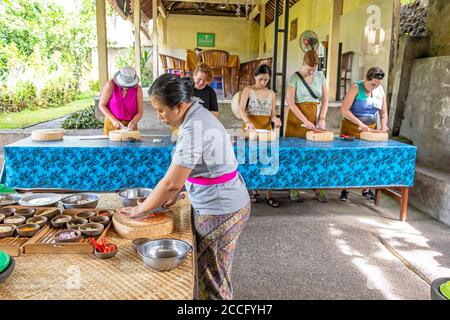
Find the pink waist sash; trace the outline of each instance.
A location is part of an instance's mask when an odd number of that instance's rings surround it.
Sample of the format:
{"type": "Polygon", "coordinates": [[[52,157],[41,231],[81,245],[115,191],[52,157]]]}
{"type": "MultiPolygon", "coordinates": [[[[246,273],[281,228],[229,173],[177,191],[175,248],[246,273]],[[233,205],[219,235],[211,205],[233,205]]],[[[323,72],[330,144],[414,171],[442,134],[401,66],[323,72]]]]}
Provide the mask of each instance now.
{"type": "Polygon", "coordinates": [[[237,174],[237,170],[234,171],[215,178],[208,178],[200,177],[192,178],[188,178],[187,181],[193,184],[204,185],[211,185],[222,184],[227,182],[233,179],[237,174]]]}

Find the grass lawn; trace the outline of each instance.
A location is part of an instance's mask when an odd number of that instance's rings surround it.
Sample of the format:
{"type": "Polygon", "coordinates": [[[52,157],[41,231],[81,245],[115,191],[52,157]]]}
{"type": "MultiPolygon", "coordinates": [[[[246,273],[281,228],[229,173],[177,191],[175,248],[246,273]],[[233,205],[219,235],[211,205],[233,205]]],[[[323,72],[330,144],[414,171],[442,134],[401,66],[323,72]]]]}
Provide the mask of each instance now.
{"type": "Polygon", "coordinates": [[[79,95],[75,101],[59,107],[43,109],[31,110],[26,110],[15,113],[5,113],[0,115],[0,129],[20,129],[35,124],[55,119],[88,107],[94,103],[92,95],[82,94],[84,95],[79,95]]]}

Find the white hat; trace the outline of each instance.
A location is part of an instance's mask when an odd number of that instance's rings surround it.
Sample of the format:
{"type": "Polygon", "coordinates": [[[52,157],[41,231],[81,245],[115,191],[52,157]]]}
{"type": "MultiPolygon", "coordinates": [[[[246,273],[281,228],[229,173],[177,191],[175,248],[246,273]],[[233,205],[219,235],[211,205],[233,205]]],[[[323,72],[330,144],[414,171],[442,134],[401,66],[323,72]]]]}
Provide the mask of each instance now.
{"type": "Polygon", "coordinates": [[[114,80],[119,86],[127,88],[136,86],[139,82],[139,78],[136,73],[135,69],[131,67],[125,67],[116,72],[114,76],[114,80]]]}

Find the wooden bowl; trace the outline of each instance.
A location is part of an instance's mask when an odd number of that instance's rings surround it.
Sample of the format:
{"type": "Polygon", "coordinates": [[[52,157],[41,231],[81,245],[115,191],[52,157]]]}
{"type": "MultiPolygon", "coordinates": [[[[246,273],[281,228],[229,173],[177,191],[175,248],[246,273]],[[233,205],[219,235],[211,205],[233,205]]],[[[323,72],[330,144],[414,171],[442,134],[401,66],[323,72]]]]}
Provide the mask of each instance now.
{"type": "Polygon", "coordinates": [[[110,218],[115,214],[115,211],[113,210],[101,210],[98,212],[98,216],[106,216],[110,218]]]}
{"type": "Polygon", "coordinates": [[[25,218],[29,218],[33,217],[36,211],[35,209],[29,208],[25,208],[21,209],[16,209],[15,213],[14,211],[14,216],[24,216],[25,218]]]}
{"type": "Polygon", "coordinates": [[[99,216],[94,216],[90,218],[89,217],[89,222],[94,223],[99,223],[105,226],[110,222],[110,218],[106,216],[101,216],[97,215],[99,216]]]}
{"type": "Polygon", "coordinates": [[[72,216],[66,215],[61,215],[54,217],[51,221],[52,226],[56,228],[62,228],[66,226],[67,222],[71,221],[72,220],[72,216]]]}
{"type": "Polygon", "coordinates": [[[90,218],[96,215],[96,212],[94,211],[84,211],[79,213],[78,213],[74,216],[77,218],[89,219],[90,218]]]}
{"type": "MultiPolygon", "coordinates": [[[[108,259],[114,257],[118,252],[118,248],[116,244],[116,248],[115,250],[111,252],[104,253],[98,252],[95,248],[94,253],[95,257],[99,259],[108,259]]],[[[109,243],[107,244],[112,244],[110,243],[109,243]]]]}
{"type": "Polygon", "coordinates": [[[104,230],[104,225],[103,225],[99,223],[85,223],[87,224],[80,225],[78,228],[78,229],[84,236],[91,237],[95,237],[101,235],[104,230]]]}
{"type": "Polygon", "coordinates": [[[45,217],[49,220],[51,220],[55,217],[59,215],[61,213],[59,209],[55,208],[53,209],[48,209],[41,211],[37,213],[35,213],[35,217],[41,217],[41,216],[45,217]]]}
{"type": "Polygon", "coordinates": [[[35,235],[39,230],[40,228],[38,224],[24,224],[17,227],[17,232],[19,236],[24,237],[31,237],[35,235]]]}
{"type": "Polygon", "coordinates": [[[17,226],[12,224],[2,224],[4,225],[0,225],[0,227],[9,227],[9,230],[1,231],[0,232],[0,238],[10,237],[13,236],[16,230],[17,226]]]}
{"type": "Polygon", "coordinates": [[[2,214],[6,217],[12,216],[16,210],[15,208],[0,208],[0,214],[2,214]]]}
{"type": "Polygon", "coordinates": [[[78,242],[81,238],[82,236],[80,231],[78,230],[60,230],[62,231],[59,231],[54,235],[54,239],[56,243],[65,243],[78,242]],[[64,236],[66,235],[71,235],[70,237],[64,236]]]}
{"type": "Polygon", "coordinates": [[[43,216],[34,216],[34,217],[27,219],[26,222],[28,224],[37,224],[41,227],[40,228],[44,227],[47,223],[48,221],[47,217],[43,216]]]}
{"type": "Polygon", "coordinates": [[[72,230],[70,229],[78,230],[78,227],[81,225],[88,223],[88,221],[87,219],[74,217],[66,224],[67,229],[72,230]]]}
{"type": "Polygon", "coordinates": [[[25,223],[26,219],[25,217],[21,216],[10,216],[5,218],[4,221],[5,224],[12,224],[18,226],[25,223]]]}

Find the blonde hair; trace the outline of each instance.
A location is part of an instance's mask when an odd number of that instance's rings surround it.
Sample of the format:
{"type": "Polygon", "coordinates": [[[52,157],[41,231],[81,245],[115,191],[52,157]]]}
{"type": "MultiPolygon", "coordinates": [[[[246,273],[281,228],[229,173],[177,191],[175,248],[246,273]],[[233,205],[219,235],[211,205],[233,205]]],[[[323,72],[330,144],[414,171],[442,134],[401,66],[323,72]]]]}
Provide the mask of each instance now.
{"type": "Polygon", "coordinates": [[[205,63],[200,63],[199,65],[198,63],[194,71],[194,75],[195,75],[199,72],[203,72],[206,76],[207,81],[210,81],[212,78],[212,72],[210,67],[205,63]]]}
{"type": "Polygon", "coordinates": [[[310,67],[314,67],[318,66],[319,62],[320,62],[319,59],[317,52],[314,50],[310,50],[312,51],[308,51],[304,56],[303,62],[310,67]]]}

